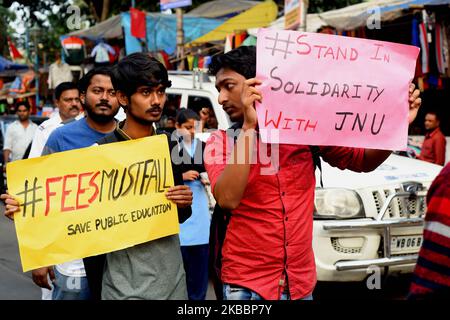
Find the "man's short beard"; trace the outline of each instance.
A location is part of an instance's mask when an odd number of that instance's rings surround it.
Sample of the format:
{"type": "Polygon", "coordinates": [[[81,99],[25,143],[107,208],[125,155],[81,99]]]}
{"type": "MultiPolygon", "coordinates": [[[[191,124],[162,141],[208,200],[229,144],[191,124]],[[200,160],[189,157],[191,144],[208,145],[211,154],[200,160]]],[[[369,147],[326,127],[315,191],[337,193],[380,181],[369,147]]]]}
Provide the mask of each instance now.
{"type": "Polygon", "coordinates": [[[86,106],[85,110],[89,117],[90,118],[95,122],[97,123],[104,124],[111,122],[114,119],[115,115],[116,114],[111,114],[107,115],[103,114],[96,114],[90,107],[86,106]]]}

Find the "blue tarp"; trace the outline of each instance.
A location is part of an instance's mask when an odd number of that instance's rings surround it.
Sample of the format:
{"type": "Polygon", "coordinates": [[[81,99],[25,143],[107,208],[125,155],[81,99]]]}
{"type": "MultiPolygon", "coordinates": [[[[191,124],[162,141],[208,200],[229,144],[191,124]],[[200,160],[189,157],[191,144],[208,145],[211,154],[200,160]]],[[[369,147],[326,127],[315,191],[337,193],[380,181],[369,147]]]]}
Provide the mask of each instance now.
{"type": "MultiPolygon", "coordinates": [[[[149,51],[157,51],[162,50],[166,51],[169,55],[174,53],[176,49],[176,16],[156,13],[147,13],[146,21],[147,27],[147,46],[149,51]]],[[[184,42],[188,43],[213,30],[223,23],[225,20],[185,16],[183,18],[184,42]]],[[[141,41],[131,35],[130,21],[130,17],[129,13],[121,13],[121,21],[125,35],[125,39],[126,53],[129,54],[142,51],[141,41]]]]}
{"type": "Polygon", "coordinates": [[[430,6],[439,5],[446,5],[450,4],[450,0],[411,0],[404,3],[390,5],[386,5],[385,7],[380,8],[381,13],[386,12],[388,12],[400,9],[408,9],[411,7],[409,6],[426,5],[430,6]]]}
{"type": "Polygon", "coordinates": [[[28,66],[26,65],[18,64],[11,61],[1,56],[0,57],[0,72],[2,71],[9,70],[13,70],[28,69],[28,66]]]}

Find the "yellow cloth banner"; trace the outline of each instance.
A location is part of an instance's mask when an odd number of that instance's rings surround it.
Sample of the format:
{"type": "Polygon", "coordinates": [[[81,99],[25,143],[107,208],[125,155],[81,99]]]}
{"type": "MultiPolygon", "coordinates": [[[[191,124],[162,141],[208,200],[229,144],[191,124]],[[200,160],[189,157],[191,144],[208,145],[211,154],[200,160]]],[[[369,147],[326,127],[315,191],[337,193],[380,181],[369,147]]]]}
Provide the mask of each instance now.
{"type": "Polygon", "coordinates": [[[277,18],[278,6],[273,0],[268,0],[258,4],[251,8],[229,19],[215,29],[200,37],[190,42],[190,44],[197,44],[201,43],[225,40],[227,35],[237,31],[241,31],[252,28],[266,27],[277,18]]]}
{"type": "Polygon", "coordinates": [[[168,142],[165,134],[140,139],[97,146],[53,154],[48,156],[8,163],[7,176],[9,191],[21,204],[21,211],[15,215],[15,224],[23,270],[26,271],[40,267],[53,265],[85,257],[119,250],[152,240],[179,233],[177,209],[174,203],[166,199],[165,194],[168,188],[174,185],[168,142]]]}

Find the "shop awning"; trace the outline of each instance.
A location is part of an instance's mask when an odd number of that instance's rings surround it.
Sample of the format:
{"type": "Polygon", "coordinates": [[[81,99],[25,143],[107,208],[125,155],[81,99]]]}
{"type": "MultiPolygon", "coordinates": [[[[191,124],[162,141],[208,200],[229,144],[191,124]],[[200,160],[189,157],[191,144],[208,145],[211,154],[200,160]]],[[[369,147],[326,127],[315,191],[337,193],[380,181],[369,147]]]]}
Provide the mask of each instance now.
{"type": "MultiPolygon", "coordinates": [[[[171,15],[156,13],[147,13],[146,19],[147,31],[147,46],[150,51],[156,51],[163,50],[170,55],[176,52],[176,34],[177,26],[176,15],[171,15]]],[[[216,28],[223,23],[223,20],[189,16],[185,16],[183,19],[184,38],[186,43],[198,38],[216,28]]],[[[127,54],[141,51],[141,44],[139,40],[131,35],[130,27],[131,25],[130,17],[129,13],[121,13],[122,25],[124,28],[125,34],[126,50],[127,54]]]]}
{"type": "Polygon", "coordinates": [[[12,70],[18,70],[27,69],[30,68],[26,65],[15,63],[1,56],[0,57],[0,73],[1,71],[12,70]]]}
{"type": "Polygon", "coordinates": [[[277,15],[278,10],[277,6],[272,0],[262,2],[238,15],[229,19],[215,29],[191,42],[193,44],[218,41],[223,41],[227,35],[237,31],[242,31],[250,28],[265,27],[275,20],[277,15]]]}
{"type": "Polygon", "coordinates": [[[121,15],[116,15],[102,22],[96,24],[90,28],[72,32],[67,35],[71,36],[75,36],[84,37],[92,40],[101,38],[106,39],[117,38],[121,38],[123,37],[121,21],[121,15]]]}
{"type": "Polygon", "coordinates": [[[186,16],[192,15],[207,18],[228,18],[232,17],[257,5],[261,3],[260,1],[236,0],[229,0],[225,1],[221,0],[216,0],[207,2],[188,12],[186,16]]]}
{"type": "MultiPolygon", "coordinates": [[[[425,6],[444,5],[450,4],[450,0],[370,0],[365,2],[346,7],[317,14],[307,14],[307,31],[314,32],[322,26],[331,26],[340,31],[351,30],[361,27],[366,26],[368,20],[374,13],[372,8],[380,10],[381,20],[383,22],[395,20],[403,15],[403,11],[414,8],[420,8],[425,6]]],[[[274,22],[271,27],[279,29],[284,29],[284,16],[274,22]]]]}
{"type": "MultiPolygon", "coordinates": [[[[73,36],[84,37],[93,40],[102,39],[121,38],[125,37],[126,47],[127,54],[142,51],[142,43],[136,38],[131,35],[130,26],[130,14],[126,12],[108,19],[95,25],[90,28],[69,33],[67,36],[73,36]]],[[[147,46],[150,51],[154,51],[163,50],[170,54],[174,53],[176,48],[176,15],[172,14],[152,13],[146,13],[147,37],[147,46]]],[[[223,23],[223,20],[206,18],[189,15],[184,17],[183,21],[183,25],[185,41],[189,42],[213,30],[223,23]]]]}

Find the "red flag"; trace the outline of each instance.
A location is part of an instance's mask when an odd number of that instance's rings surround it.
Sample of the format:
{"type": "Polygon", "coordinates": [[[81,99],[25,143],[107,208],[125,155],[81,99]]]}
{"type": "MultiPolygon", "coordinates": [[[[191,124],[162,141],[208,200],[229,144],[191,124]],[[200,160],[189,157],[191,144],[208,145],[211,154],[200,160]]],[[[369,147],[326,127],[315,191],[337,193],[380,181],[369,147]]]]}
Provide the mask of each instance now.
{"type": "Polygon", "coordinates": [[[131,35],[137,38],[145,38],[146,36],[146,16],[145,12],[138,10],[134,8],[130,8],[131,22],[131,35]]]}
{"type": "Polygon", "coordinates": [[[9,45],[9,49],[11,57],[13,60],[18,59],[23,59],[23,57],[18,50],[14,45],[9,37],[7,37],[8,45],[9,45]]]}

